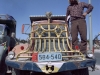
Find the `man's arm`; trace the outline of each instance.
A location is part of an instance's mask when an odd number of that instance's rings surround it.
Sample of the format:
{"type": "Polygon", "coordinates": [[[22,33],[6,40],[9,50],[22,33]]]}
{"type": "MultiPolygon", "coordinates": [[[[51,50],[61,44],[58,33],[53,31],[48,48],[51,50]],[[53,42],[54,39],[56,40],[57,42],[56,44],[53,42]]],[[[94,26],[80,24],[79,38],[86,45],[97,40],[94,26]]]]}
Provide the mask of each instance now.
{"type": "Polygon", "coordinates": [[[70,14],[69,7],[67,9],[65,20],[66,24],[68,24],[68,23],[67,19],[70,14]]]}
{"type": "Polygon", "coordinates": [[[93,6],[90,4],[88,4],[84,2],[82,2],[83,7],[88,9],[87,10],[85,13],[89,14],[93,9],[93,6]]]}

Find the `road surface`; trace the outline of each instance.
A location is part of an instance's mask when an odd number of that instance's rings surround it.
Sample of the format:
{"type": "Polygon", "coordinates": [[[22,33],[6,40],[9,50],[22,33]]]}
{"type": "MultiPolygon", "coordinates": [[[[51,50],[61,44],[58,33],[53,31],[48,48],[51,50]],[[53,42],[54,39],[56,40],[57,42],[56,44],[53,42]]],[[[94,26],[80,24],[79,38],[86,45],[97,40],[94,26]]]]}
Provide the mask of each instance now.
{"type": "Polygon", "coordinates": [[[95,50],[95,56],[97,61],[96,66],[96,70],[93,72],[89,71],[90,75],[100,75],[100,50],[95,50]]]}

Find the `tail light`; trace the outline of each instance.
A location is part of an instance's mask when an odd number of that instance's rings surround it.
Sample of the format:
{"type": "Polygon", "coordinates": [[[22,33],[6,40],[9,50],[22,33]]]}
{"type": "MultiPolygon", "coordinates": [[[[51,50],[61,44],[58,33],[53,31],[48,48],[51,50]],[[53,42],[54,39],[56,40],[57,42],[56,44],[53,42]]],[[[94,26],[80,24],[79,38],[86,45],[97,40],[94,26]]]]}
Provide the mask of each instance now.
{"type": "Polygon", "coordinates": [[[77,50],[79,50],[79,46],[76,45],[75,48],[77,50]]]}
{"type": "Polygon", "coordinates": [[[23,50],[24,50],[24,46],[21,46],[20,49],[23,50]]]}
{"type": "Polygon", "coordinates": [[[38,62],[38,53],[33,53],[32,56],[32,61],[34,62],[38,62]]]}

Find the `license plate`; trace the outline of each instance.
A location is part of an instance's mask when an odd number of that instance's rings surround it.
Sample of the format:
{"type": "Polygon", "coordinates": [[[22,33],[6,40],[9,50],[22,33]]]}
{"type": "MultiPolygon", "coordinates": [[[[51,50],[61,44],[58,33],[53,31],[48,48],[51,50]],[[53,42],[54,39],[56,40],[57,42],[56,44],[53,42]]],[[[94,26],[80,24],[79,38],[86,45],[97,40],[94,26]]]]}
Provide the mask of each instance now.
{"type": "Polygon", "coordinates": [[[38,56],[38,62],[42,62],[51,61],[62,61],[62,53],[58,52],[51,52],[53,53],[49,52],[51,53],[39,53],[38,56]]]}

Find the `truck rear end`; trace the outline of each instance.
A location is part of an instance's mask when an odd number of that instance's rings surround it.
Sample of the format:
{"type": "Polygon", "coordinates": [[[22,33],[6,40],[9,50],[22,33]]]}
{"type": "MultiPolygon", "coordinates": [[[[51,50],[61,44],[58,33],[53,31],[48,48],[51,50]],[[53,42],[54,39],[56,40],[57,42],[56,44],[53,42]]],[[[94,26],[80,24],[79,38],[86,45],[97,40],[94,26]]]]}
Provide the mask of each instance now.
{"type": "MultiPolygon", "coordinates": [[[[79,75],[89,75],[88,71],[88,67],[93,67],[94,69],[96,61],[95,58],[86,58],[86,56],[82,54],[78,48],[78,46],[77,45],[75,50],[72,49],[71,44],[71,40],[69,36],[68,26],[65,22],[65,15],[53,15],[50,13],[46,13],[46,15],[42,16],[32,16],[30,17],[31,23],[31,30],[29,40],[30,38],[30,43],[28,44],[22,44],[15,46],[15,48],[10,52],[9,52],[5,62],[9,66],[13,69],[12,75],[22,75],[27,74],[25,75],[30,75],[34,73],[38,73],[51,74],[65,72],[70,72],[70,74],[79,75]]],[[[22,26],[22,30],[23,32],[24,28],[25,25],[22,26]]]]}

